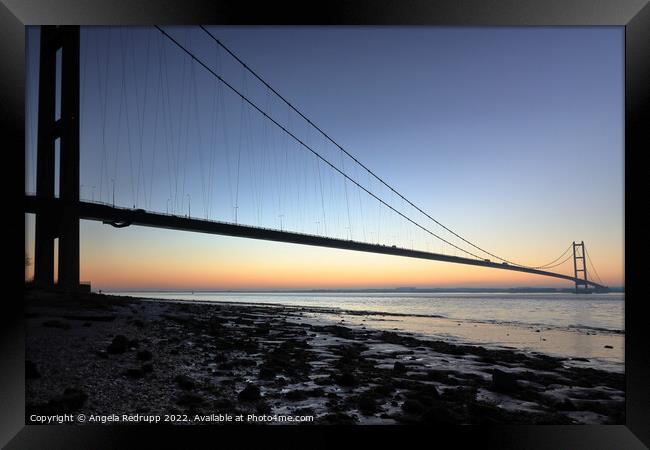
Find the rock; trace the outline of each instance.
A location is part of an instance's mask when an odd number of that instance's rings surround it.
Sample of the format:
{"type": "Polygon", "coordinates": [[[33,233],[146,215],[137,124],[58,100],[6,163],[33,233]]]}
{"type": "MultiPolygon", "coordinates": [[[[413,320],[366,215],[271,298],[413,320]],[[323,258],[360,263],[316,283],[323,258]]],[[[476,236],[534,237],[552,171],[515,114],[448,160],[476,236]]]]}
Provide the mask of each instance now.
{"type": "Polygon", "coordinates": [[[309,415],[314,416],[315,414],[315,410],[309,407],[304,407],[302,408],[298,408],[293,411],[294,416],[295,415],[300,415],[305,416],[309,415]]]}
{"type": "Polygon", "coordinates": [[[307,391],[301,390],[294,390],[286,393],[285,396],[288,399],[294,401],[298,401],[306,399],[310,395],[308,395],[307,391]]]}
{"type": "Polygon", "coordinates": [[[255,401],[261,399],[260,389],[256,385],[248,384],[238,395],[238,399],[241,401],[255,401]]]}
{"type": "Polygon", "coordinates": [[[604,345],[604,348],[611,349],[613,349],[613,346],[609,345],[604,345]]]}
{"type": "Polygon", "coordinates": [[[202,397],[194,393],[189,392],[185,392],[181,394],[176,398],[176,403],[182,406],[190,406],[190,407],[199,405],[203,403],[204,401],[202,397]]]}
{"type": "Polygon", "coordinates": [[[458,382],[455,378],[451,377],[449,373],[445,371],[441,370],[427,370],[427,379],[444,383],[445,384],[458,384],[458,382]]]}
{"type": "Polygon", "coordinates": [[[315,388],[308,391],[309,395],[313,397],[321,397],[325,396],[325,392],[324,389],[320,388],[315,388]]]}
{"type": "Polygon", "coordinates": [[[371,416],[378,412],[378,408],[377,403],[373,398],[367,396],[363,396],[358,400],[357,404],[361,413],[366,416],[371,416]]]}
{"type": "Polygon", "coordinates": [[[290,391],[285,394],[285,397],[290,400],[297,401],[303,400],[310,397],[321,397],[325,395],[324,389],[320,388],[313,388],[315,389],[302,390],[298,390],[300,389],[290,391]]]}
{"type": "Polygon", "coordinates": [[[451,402],[455,404],[467,404],[475,402],[477,393],[477,388],[472,386],[461,386],[454,389],[447,389],[441,394],[439,394],[440,399],[447,402],[451,402]]]}
{"type": "Polygon", "coordinates": [[[218,365],[218,369],[222,371],[228,371],[233,369],[234,368],[234,364],[231,360],[230,362],[225,362],[218,365]]]}
{"type": "Polygon", "coordinates": [[[518,386],[516,377],[512,374],[502,371],[498,369],[494,369],[492,376],[492,388],[497,391],[506,392],[510,392],[516,390],[518,386]]]}
{"type": "Polygon", "coordinates": [[[139,351],[136,356],[138,360],[143,361],[147,361],[151,360],[153,355],[152,354],[150,351],[146,350],[141,350],[143,351],[139,351]]]}
{"type": "Polygon", "coordinates": [[[144,372],[141,368],[128,368],[124,373],[127,377],[136,379],[144,377],[145,373],[144,372]]]}
{"type": "Polygon", "coordinates": [[[118,354],[123,353],[128,350],[129,344],[129,340],[123,335],[119,335],[114,337],[111,343],[107,348],[107,352],[111,354],[118,354]]]}
{"type": "Polygon", "coordinates": [[[576,411],[577,409],[576,405],[569,398],[565,398],[564,400],[560,402],[555,405],[559,410],[572,411],[576,411]]]}
{"type": "Polygon", "coordinates": [[[378,384],[370,388],[367,392],[372,393],[377,396],[387,396],[394,392],[395,387],[391,381],[382,379],[376,379],[372,381],[378,384]]]}
{"type": "Polygon", "coordinates": [[[32,361],[26,359],[25,364],[25,378],[27,379],[31,379],[40,378],[41,376],[35,365],[32,361]]]}
{"type": "Polygon", "coordinates": [[[456,425],[460,422],[461,418],[452,410],[450,408],[446,408],[439,405],[434,406],[429,408],[420,416],[420,421],[427,424],[452,424],[456,425]]]}
{"type": "Polygon", "coordinates": [[[261,366],[259,372],[259,378],[263,380],[272,380],[275,378],[276,374],[273,370],[266,366],[261,366]]]}
{"type": "Polygon", "coordinates": [[[272,410],[271,406],[268,403],[264,402],[259,402],[259,403],[256,408],[256,412],[259,414],[270,414],[272,410]]]}
{"type": "Polygon", "coordinates": [[[248,358],[237,358],[239,359],[235,359],[232,361],[233,367],[252,367],[257,365],[256,361],[254,359],[248,358]]]}
{"type": "Polygon", "coordinates": [[[421,413],[424,409],[423,405],[418,401],[414,399],[407,399],[402,405],[401,407],[403,411],[409,414],[417,414],[421,413]]]}
{"type": "Polygon", "coordinates": [[[394,363],[393,372],[396,374],[404,374],[408,371],[407,370],[406,366],[402,363],[398,361],[394,363]]]}
{"type": "Polygon", "coordinates": [[[337,381],[339,385],[343,386],[347,386],[349,387],[354,386],[357,384],[357,380],[355,376],[350,372],[344,372],[339,376],[337,381]]]}
{"type": "Polygon", "coordinates": [[[213,402],[213,407],[217,410],[228,410],[232,409],[233,405],[233,403],[229,400],[225,398],[219,398],[213,402]]]}
{"type": "Polygon", "coordinates": [[[66,413],[74,411],[80,408],[85,402],[88,397],[88,395],[79,388],[66,388],[61,396],[55,397],[48,402],[48,407],[53,411],[66,413]]]}
{"type": "Polygon", "coordinates": [[[270,326],[268,325],[259,325],[255,330],[255,334],[259,336],[265,336],[269,334],[270,330],[270,326]]]}
{"type": "Polygon", "coordinates": [[[435,403],[440,397],[440,396],[435,386],[431,385],[423,385],[415,391],[411,391],[406,395],[412,399],[416,399],[422,403],[428,405],[435,403]]]}
{"type": "Polygon", "coordinates": [[[190,390],[194,388],[195,384],[194,380],[187,376],[183,374],[178,374],[174,379],[174,380],[182,389],[186,390],[190,390]]]}

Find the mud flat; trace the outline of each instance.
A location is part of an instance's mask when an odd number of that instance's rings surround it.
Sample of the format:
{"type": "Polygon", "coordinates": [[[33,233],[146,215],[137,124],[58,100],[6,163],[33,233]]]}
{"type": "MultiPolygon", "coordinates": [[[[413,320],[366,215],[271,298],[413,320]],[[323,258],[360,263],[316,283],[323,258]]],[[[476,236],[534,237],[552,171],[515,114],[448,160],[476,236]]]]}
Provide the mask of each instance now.
{"type": "Polygon", "coordinates": [[[502,423],[535,424],[624,424],[624,374],[575,365],[575,361],[544,355],[422,338],[414,334],[356,324],[347,326],[332,320],[331,311],[320,314],[313,309],[287,306],[189,303],[88,294],[73,298],[60,294],[31,290],[26,293],[26,424],[35,416],[70,414],[90,416],[157,415],[180,424],[216,424],[224,416],[255,416],[254,423],[279,424],[277,417],[298,417],[301,424],[400,424],[423,423],[484,424],[502,423]]]}

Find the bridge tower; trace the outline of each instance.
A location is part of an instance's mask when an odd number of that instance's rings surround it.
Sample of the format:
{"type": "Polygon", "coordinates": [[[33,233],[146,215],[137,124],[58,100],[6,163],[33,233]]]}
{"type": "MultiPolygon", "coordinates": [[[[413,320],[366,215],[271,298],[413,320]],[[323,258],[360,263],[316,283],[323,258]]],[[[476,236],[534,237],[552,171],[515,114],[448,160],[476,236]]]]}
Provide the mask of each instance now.
{"type": "Polygon", "coordinates": [[[582,285],[584,286],[584,292],[588,290],[587,276],[586,257],[584,242],[584,240],[577,244],[574,240],[573,245],[574,276],[576,279],[575,286],[576,294],[579,293],[579,286],[582,285]],[[579,277],[579,273],[582,273],[582,280],[578,281],[581,277],[579,277]]]}
{"type": "Polygon", "coordinates": [[[35,227],[35,252],[34,283],[38,286],[48,288],[54,287],[54,241],[58,237],[58,286],[68,291],[79,289],[79,217],[77,209],[79,198],[79,78],[80,30],[78,26],[41,26],[38,113],[37,174],[36,196],[53,200],[55,196],[56,145],[59,140],[59,206],[36,214],[35,227]],[[57,81],[60,94],[60,115],[56,110],[57,81]],[[60,50],[60,80],[57,76],[57,54],[60,50]]]}

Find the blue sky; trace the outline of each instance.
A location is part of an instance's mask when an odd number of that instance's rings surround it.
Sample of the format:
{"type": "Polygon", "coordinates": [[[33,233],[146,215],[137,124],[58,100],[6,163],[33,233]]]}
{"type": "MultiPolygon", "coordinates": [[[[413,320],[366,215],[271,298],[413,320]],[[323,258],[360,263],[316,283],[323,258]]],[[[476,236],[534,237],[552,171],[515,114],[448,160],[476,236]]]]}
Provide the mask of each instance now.
{"type": "MultiPolygon", "coordinates": [[[[210,27],[214,34],[335,140],[420,207],[458,233],[503,256],[528,264],[544,263],[556,257],[572,240],[584,240],[605,277],[621,285],[623,277],[624,101],[624,29],[619,27],[454,28],[430,27],[210,27]]],[[[376,202],[333,173],[242,104],[200,67],[188,60],[155,29],[82,29],[82,197],[111,202],[114,177],[117,204],[186,214],[189,202],[193,216],[233,221],[236,208],[239,223],[323,233],[373,241],[379,232],[384,242],[444,252],[445,247],[377,209],[376,202]]],[[[396,206],[436,230],[443,232],[391,196],[273,97],[198,30],[169,27],[167,31],[322,154],[396,206]]],[[[205,237],[134,228],[118,236],[98,224],[82,224],[82,242],[95,253],[103,246],[127,246],[144,232],[162,245],[173,238],[196,244],[205,237]]],[[[33,160],[37,28],[28,32],[28,191],[34,189],[33,160]]],[[[210,237],[233,251],[264,252],[279,244],[236,242],[210,237]]],[[[320,259],[319,249],[309,249],[294,258],[320,259]]]]}

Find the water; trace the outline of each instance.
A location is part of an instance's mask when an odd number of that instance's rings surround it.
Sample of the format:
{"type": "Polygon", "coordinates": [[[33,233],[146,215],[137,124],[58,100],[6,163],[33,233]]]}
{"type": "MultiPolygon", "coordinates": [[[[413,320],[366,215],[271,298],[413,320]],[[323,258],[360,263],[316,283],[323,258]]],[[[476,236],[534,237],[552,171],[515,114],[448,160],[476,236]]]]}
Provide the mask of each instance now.
{"type": "Polygon", "coordinates": [[[356,311],[366,311],[435,316],[459,320],[466,320],[478,322],[549,326],[556,328],[579,328],[587,331],[620,333],[624,331],[624,293],[613,293],[593,295],[577,294],[463,293],[417,293],[413,294],[375,293],[370,294],[362,293],[310,294],[300,293],[262,293],[186,292],[118,292],[114,294],[153,298],[189,300],[193,301],[258,303],[333,308],[356,311]]]}
{"type": "Polygon", "coordinates": [[[289,305],[324,309],[324,313],[310,315],[345,324],[414,332],[432,338],[442,338],[458,342],[516,348],[572,358],[591,358],[587,365],[606,365],[615,370],[622,370],[624,351],[624,293],[595,294],[541,293],[282,293],[174,292],[115,292],[114,294],[139,297],[210,302],[226,302],[289,305]],[[374,313],[367,315],[358,313],[363,311],[374,313]],[[344,314],[353,310],[356,314],[344,314]]]}

